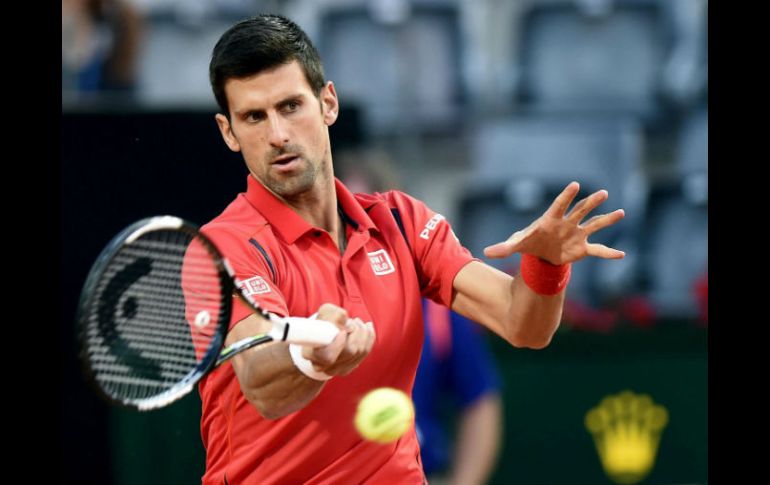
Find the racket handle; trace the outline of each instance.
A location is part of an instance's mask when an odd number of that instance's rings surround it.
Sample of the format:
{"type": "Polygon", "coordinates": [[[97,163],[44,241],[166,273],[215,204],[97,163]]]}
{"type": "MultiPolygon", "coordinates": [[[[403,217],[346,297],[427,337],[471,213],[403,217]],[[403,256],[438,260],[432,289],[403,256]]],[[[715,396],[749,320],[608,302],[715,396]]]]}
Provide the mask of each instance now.
{"type": "Polygon", "coordinates": [[[288,331],[285,340],[290,343],[315,347],[325,346],[331,343],[340,331],[338,327],[332,323],[327,321],[302,317],[288,317],[284,319],[288,324],[288,331]]]}

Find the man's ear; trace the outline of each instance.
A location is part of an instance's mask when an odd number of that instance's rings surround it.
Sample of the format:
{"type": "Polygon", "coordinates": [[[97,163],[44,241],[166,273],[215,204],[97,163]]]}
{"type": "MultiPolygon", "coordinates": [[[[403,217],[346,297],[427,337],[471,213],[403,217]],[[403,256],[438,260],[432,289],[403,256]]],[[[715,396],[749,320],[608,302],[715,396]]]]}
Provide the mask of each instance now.
{"type": "Polygon", "coordinates": [[[221,134],[225,142],[232,152],[240,152],[241,148],[239,143],[237,139],[232,130],[230,122],[224,115],[219,113],[215,115],[215,117],[217,123],[221,134]]]}
{"type": "Polygon", "coordinates": [[[332,81],[328,81],[322,90],[320,100],[322,104],[324,121],[327,126],[331,126],[336,120],[339,114],[339,104],[335,88],[332,81]]]}

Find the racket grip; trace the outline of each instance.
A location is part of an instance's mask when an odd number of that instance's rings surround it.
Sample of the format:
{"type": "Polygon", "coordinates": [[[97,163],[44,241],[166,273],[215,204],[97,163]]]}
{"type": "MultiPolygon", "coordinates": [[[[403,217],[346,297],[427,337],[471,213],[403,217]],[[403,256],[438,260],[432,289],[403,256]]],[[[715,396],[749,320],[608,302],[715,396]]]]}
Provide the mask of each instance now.
{"type": "Polygon", "coordinates": [[[331,343],[340,331],[338,327],[332,323],[327,321],[302,317],[289,317],[285,319],[289,327],[286,338],[286,342],[313,347],[318,347],[327,345],[331,343]]]}

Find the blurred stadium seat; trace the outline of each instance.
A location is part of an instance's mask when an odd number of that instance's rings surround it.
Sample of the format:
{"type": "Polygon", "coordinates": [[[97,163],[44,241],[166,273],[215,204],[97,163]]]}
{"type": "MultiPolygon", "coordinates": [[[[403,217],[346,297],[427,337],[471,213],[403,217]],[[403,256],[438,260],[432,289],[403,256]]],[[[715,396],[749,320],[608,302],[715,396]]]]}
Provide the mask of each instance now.
{"type": "Polygon", "coordinates": [[[698,314],[698,304],[695,293],[698,280],[708,272],[708,113],[706,109],[695,112],[682,128],[677,149],[673,177],[655,184],[652,188],[647,213],[646,230],[642,249],[644,274],[648,295],[661,317],[678,318],[695,318],[698,314]]]}
{"type": "Polygon", "coordinates": [[[161,4],[148,12],[146,33],[138,66],[138,98],[143,104],[157,108],[211,109],[216,105],[209,82],[208,69],[212,49],[221,35],[236,21],[244,17],[243,12],[219,9],[201,2],[180,2],[175,4],[161,4]]]}
{"type": "Polygon", "coordinates": [[[523,12],[519,43],[520,83],[517,95],[522,108],[543,112],[588,111],[629,114],[642,117],[646,120],[655,118],[661,109],[659,95],[661,70],[667,55],[667,41],[671,35],[662,3],[655,0],[623,0],[583,1],[566,0],[534,3],[523,12]]]}
{"type": "Polygon", "coordinates": [[[324,9],[320,19],[318,47],[323,59],[326,77],[334,82],[342,103],[349,100],[359,103],[365,110],[365,122],[371,134],[389,134],[415,130],[422,132],[438,132],[456,129],[456,116],[462,100],[458,9],[451,4],[435,2],[382,2],[403,6],[392,10],[370,8],[377,3],[363,4],[359,2],[347,7],[334,6],[324,9]]]}
{"type": "Polygon", "coordinates": [[[461,196],[459,224],[463,242],[476,256],[482,256],[485,245],[505,239],[514,231],[522,229],[544,212],[558,193],[573,179],[582,183],[579,199],[600,188],[608,189],[611,198],[596,212],[606,213],[622,206],[628,215],[624,221],[595,235],[593,241],[616,246],[630,254],[625,260],[608,262],[590,258],[575,265],[569,292],[571,297],[589,304],[599,303],[601,293],[611,294],[626,290],[637,282],[635,250],[640,231],[647,194],[646,182],[641,172],[644,144],[639,123],[631,119],[609,119],[601,117],[537,117],[510,118],[481,124],[473,137],[471,150],[476,177],[461,196]]]}

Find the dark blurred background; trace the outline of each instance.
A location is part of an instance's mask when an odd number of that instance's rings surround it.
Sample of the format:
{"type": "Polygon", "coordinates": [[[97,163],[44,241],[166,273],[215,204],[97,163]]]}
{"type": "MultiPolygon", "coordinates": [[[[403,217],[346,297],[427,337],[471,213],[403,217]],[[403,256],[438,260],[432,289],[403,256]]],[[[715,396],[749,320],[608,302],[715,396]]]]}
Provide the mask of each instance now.
{"type": "MultiPolygon", "coordinates": [[[[581,182],[581,194],[603,187],[610,191],[602,213],[623,207],[627,218],[595,240],[627,251],[624,261],[583,260],[574,266],[563,322],[550,347],[541,351],[516,350],[489,336],[503,379],[505,414],[504,447],[491,483],[541,484],[610,483],[583,419],[605,397],[627,389],[648,395],[668,411],[670,421],[662,433],[654,467],[642,484],[707,483],[708,187],[708,2],[704,0],[326,0],[322,1],[196,0],[62,0],[61,251],[61,476],[63,483],[166,484],[199,483],[205,461],[199,433],[200,401],[195,393],[167,409],[145,414],[116,409],[97,399],[80,374],[75,336],[75,315],[79,293],[89,268],[109,238],[131,222],[150,215],[173,214],[201,224],[216,216],[245,185],[247,172],[239,155],[228,152],[213,121],[216,110],[206,70],[215,41],[234,22],[258,12],[283,13],[298,22],[314,40],[324,60],[327,79],[334,81],[343,108],[331,142],[340,174],[352,173],[356,160],[388,164],[403,182],[401,188],[448,217],[461,241],[479,258],[485,245],[503,240],[541,214],[552,199],[571,179],[581,182]]],[[[518,256],[506,261],[488,261],[504,271],[516,272],[518,256]]]]}

